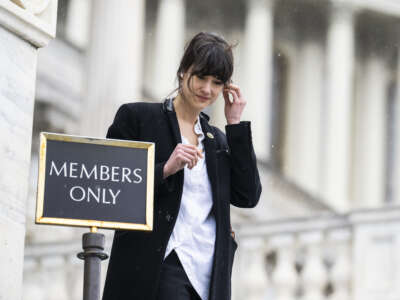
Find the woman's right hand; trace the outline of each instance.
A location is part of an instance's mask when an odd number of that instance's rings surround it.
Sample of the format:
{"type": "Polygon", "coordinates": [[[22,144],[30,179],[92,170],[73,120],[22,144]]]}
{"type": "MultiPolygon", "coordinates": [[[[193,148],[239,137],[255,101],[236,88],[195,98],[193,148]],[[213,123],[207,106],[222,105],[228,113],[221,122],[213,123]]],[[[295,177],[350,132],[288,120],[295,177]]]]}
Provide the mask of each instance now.
{"type": "Polygon", "coordinates": [[[203,155],[197,147],[193,145],[186,145],[179,143],[175,148],[168,160],[164,166],[164,179],[171,175],[172,175],[184,168],[187,164],[189,169],[192,169],[197,163],[198,159],[203,157],[203,155]]]}

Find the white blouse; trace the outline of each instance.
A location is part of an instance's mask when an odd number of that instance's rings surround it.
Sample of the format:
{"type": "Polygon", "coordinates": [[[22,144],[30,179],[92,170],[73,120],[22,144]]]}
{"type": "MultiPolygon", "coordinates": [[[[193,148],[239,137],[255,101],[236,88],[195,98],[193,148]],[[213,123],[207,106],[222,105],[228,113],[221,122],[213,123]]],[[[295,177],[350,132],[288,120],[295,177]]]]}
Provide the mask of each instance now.
{"type": "MultiPolygon", "coordinates": [[[[207,172],[203,142],[204,138],[199,118],[198,118],[195,124],[194,130],[198,137],[198,148],[203,152],[203,158],[199,158],[197,163],[191,170],[186,167],[184,169],[184,182],[181,203],[176,223],[168,243],[164,259],[169,255],[172,250],[175,250],[191,283],[196,291],[200,296],[202,300],[208,300],[214,251],[216,225],[214,215],[210,214],[213,204],[211,187],[207,172]]],[[[182,144],[189,144],[188,140],[182,135],[182,144]]]]}

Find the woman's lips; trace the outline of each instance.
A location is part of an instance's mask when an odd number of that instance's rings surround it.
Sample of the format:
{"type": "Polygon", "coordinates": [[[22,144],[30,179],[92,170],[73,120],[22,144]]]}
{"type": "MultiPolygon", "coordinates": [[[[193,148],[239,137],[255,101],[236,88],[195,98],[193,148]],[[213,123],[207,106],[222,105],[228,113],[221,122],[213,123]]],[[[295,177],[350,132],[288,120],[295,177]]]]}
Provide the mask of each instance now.
{"type": "Polygon", "coordinates": [[[200,100],[204,101],[208,101],[210,99],[208,97],[200,96],[201,95],[196,95],[200,100]]]}

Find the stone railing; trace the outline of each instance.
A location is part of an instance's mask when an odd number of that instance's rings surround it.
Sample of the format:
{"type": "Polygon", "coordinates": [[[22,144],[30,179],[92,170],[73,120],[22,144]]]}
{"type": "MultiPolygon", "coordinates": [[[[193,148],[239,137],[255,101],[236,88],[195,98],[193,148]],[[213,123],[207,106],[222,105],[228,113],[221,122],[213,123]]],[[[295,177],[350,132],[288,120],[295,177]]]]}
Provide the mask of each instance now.
{"type": "Polygon", "coordinates": [[[293,300],[297,299],[312,300],[333,299],[337,300],[400,299],[400,291],[396,283],[400,278],[398,274],[400,267],[400,208],[393,208],[355,212],[344,215],[328,215],[265,223],[235,225],[239,246],[235,261],[233,280],[233,299],[264,300],[293,300]]]}
{"type": "MultiPolygon", "coordinates": [[[[77,253],[82,251],[82,244],[80,240],[74,240],[70,241],[41,243],[27,245],[25,250],[24,269],[23,292],[22,300],[78,300],[82,299],[83,289],[83,261],[77,258],[77,253]]],[[[106,247],[105,252],[109,254],[112,241],[112,235],[106,234],[106,247]]],[[[102,263],[102,284],[104,283],[107,264],[108,260],[102,263]]]]}
{"type": "MultiPolygon", "coordinates": [[[[400,279],[400,208],[392,207],[378,210],[360,211],[344,215],[322,215],[309,218],[302,218],[271,222],[238,224],[233,224],[239,246],[235,259],[233,274],[233,300],[326,300],[400,300],[400,291],[398,283],[400,279]]],[[[81,242],[77,240],[72,242],[44,243],[28,245],[25,251],[24,276],[24,299],[34,300],[38,299],[77,300],[82,298],[83,270],[83,262],[77,259],[76,254],[81,250],[81,242]]],[[[109,236],[105,246],[110,247],[111,240],[109,236]]],[[[103,281],[107,263],[103,263],[103,281]]]]}

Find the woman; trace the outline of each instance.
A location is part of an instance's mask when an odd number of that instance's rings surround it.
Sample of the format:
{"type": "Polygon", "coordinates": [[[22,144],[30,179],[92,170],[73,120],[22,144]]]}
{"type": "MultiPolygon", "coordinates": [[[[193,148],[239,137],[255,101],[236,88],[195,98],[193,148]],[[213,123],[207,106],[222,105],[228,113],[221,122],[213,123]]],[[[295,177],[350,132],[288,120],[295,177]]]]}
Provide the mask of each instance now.
{"type": "Polygon", "coordinates": [[[162,103],[133,103],[122,105],[107,133],[108,138],[150,141],[156,143],[154,186],[154,228],[152,232],[120,231],[115,232],[104,292],[102,300],[191,300],[227,300],[231,298],[231,273],[234,253],[237,246],[230,229],[230,204],[240,207],[254,207],[260,198],[261,188],[251,137],[250,122],[239,121],[246,103],[239,87],[230,83],[233,70],[232,48],[222,38],[210,33],[199,33],[189,43],[182,58],[177,74],[179,85],[177,96],[173,99],[167,99],[162,103]],[[222,92],[225,101],[226,135],[217,128],[208,124],[209,117],[201,111],[213,103],[222,92]]]}

